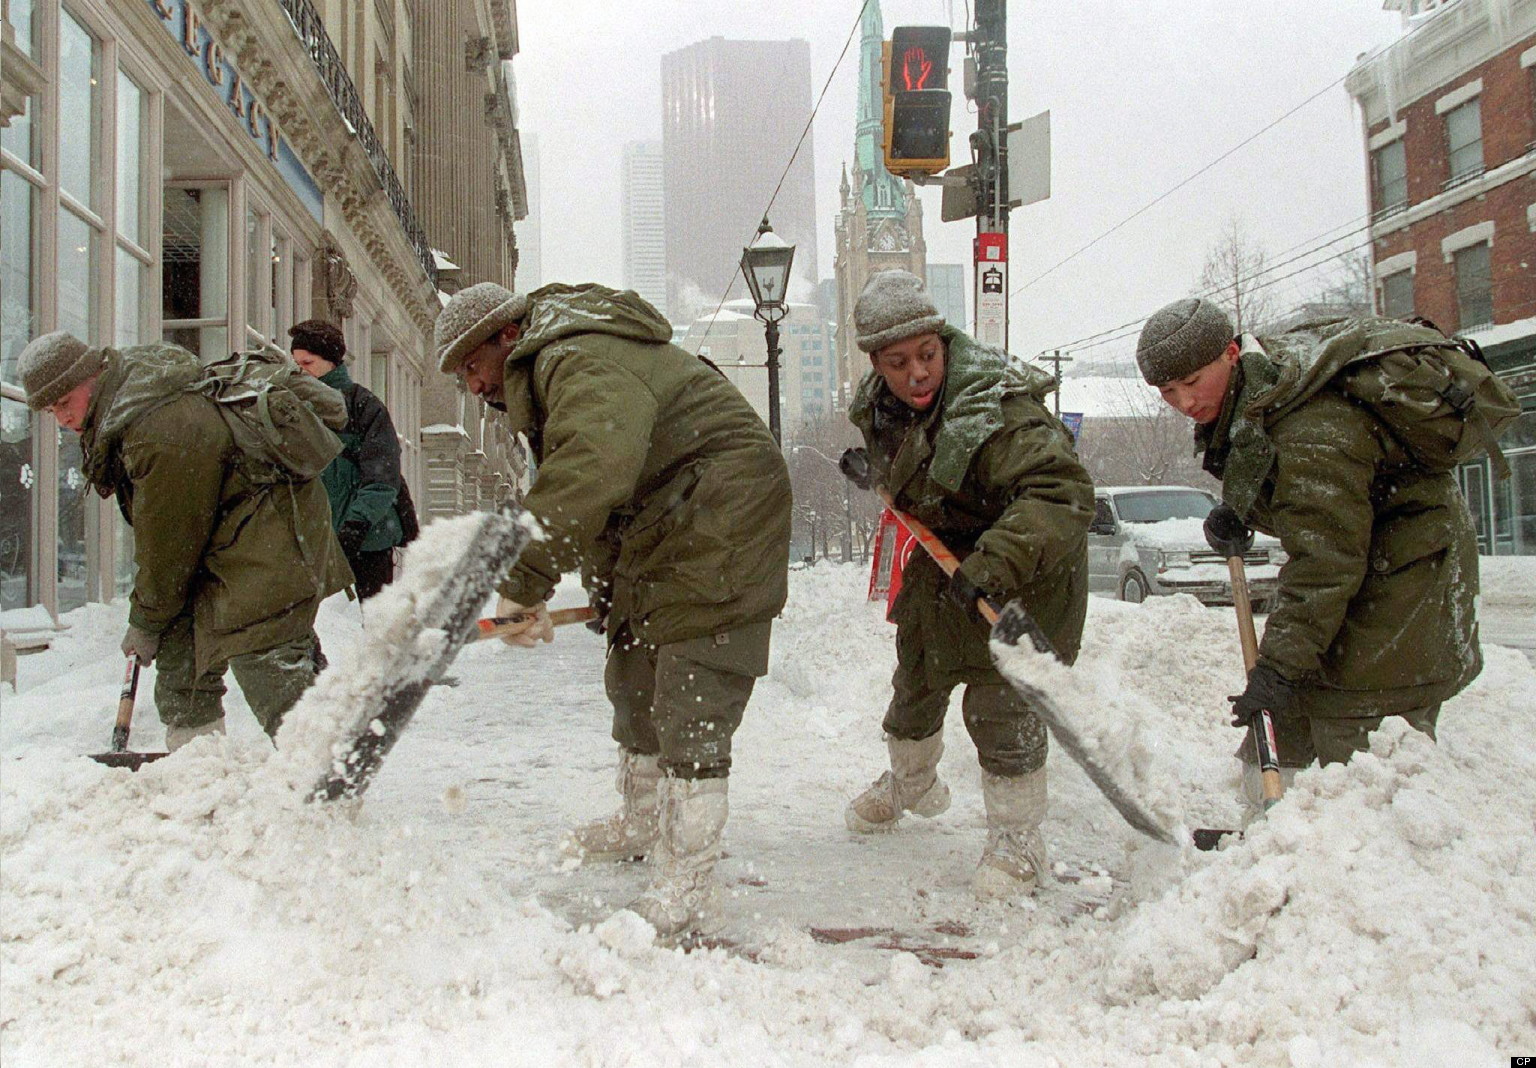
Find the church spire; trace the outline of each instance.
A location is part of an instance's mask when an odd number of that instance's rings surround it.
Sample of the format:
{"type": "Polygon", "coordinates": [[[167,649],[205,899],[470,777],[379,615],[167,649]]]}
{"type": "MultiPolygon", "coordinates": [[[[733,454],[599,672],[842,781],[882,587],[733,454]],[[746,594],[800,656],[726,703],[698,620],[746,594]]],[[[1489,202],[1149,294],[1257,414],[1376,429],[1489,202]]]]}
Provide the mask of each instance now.
{"type": "Polygon", "coordinates": [[[882,134],[883,128],[883,95],[881,90],[883,23],[878,0],[869,0],[861,19],[859,94],[856,133],[855,171],[863,176],[863,182],[856,181],[854,186],[859,187],[870,219],[905,217],[905,199],[900,181],[885,168],[883,161],[882,134]]]}

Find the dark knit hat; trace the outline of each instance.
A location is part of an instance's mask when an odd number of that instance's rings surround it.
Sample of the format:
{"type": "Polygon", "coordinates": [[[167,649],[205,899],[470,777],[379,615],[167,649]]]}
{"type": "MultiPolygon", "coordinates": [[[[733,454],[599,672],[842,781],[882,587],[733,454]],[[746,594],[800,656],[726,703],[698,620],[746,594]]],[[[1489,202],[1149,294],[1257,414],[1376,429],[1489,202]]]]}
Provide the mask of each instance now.
{"type": "Polygon", "coordinates": [[[27,404],[31,409],[41,411],[51,406],[102,369],[105,357],[105,349],[90,347],[67,331],[58,331],[37,337],[26,346],[18,356],[17,371],[27,395],[27,404]]]}
{"type": "Polygon", "coordinates": [[[345,361],[346,349],[344,334],[338,326],[321,319],[309,319],[289,327],[288,334],[291,339],[291,349],[303,349],[333,364],[340,364],[345,361]]]}
{"type": "Polygon", "coordinates": [[[1186,298],[1167,305],[1152,315],[1145,324],[1139,336],[1136,358],[1145,379],[1150,385],[1159,386],[1193,374],[1218,358],[1234,338],[1232,324],[1223,310],[1211,301],[1195,298],[1186,298]]]}
{"type": "Polygon", "coordinates": [[[920,278],[905,270],[893,269],[876,273],[868,281],[856,302],[854,313],[857,346],[866,353],[873,353],[886,346],[922,334],[936,332],[945,322],[920,278]]]}
{"type": "Polygon", "coordinates": [[[517,294],[494,282],[481,282],[454,294],[436,320],[433,337],[441,371],[451,374],[456,373],[469,354],[505,327],[520,322],[529,312],[529,298],[523,294],[517,294]]]}

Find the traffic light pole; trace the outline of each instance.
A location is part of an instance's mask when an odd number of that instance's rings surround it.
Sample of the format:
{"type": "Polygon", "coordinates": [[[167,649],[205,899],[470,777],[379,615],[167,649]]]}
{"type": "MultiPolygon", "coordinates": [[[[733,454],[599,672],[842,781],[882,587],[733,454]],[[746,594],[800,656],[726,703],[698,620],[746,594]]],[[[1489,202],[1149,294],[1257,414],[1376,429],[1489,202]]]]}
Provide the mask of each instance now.
{"type": "Polygon", "coordinates": [[[1007,349],[1008,339],[1007,243],[1009,206],[1006,135],[1007,119],[1006,0],[976,0],[975,22],[970,37],[976,60],[975,98],[979,127],[971,137],[976,163],[977,240],[975,248],[973,305],[976,310],[975,335],[985,343],[1007,349]]]}

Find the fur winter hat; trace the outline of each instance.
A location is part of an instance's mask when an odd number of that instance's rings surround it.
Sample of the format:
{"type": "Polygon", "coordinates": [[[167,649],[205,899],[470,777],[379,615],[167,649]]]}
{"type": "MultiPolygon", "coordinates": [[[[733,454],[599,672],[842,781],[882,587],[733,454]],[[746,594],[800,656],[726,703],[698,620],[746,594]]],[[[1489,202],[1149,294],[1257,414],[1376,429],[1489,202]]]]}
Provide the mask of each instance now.
{"type": "Polygon", "coordinates": [[[31,409],[41,411],[51,406],[102,369],[105,357],[105,349],[91,348],[67,331],[58,331],[37,337],[19,353],[17,369],[31,409]]]}
{"type": "Polygon", "coordinates": [[[1205,299],[1187,298],[1169,304],[1152,315],[1145,324],[1139,336],[1136,358],[1145,379],[1150,385],[1159,386],[1193,374],[1217,359],[1233,339],[1233,327],[1225,312],[1215,304],[1205,299]]]}
{"type": "Polygon", "coordinates": [[[434,340],[441,372],[455,374],[468,355],[502,329],[525,318],[529,309],[529,298],[493,282],[482,282],[454,294],[437,318],[434,330],[434,340]]]}
{"type": "Polygon", "coordinates": [[[922,280],[906,270],[893,269],[879,272],[871,277],[858,298],[854,310],[856,343],[863,352],[873,353],[886,346],[920,334],[935,332],[944,324],[944,320],[926,289],[922,280]]]}

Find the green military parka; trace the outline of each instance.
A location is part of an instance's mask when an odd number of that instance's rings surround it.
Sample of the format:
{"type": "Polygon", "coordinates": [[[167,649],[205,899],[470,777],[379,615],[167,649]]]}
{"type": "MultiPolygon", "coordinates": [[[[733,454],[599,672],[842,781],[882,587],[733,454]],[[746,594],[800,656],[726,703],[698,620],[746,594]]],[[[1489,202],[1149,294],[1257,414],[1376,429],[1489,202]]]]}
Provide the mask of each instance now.
{"type": "Polygon", "coordinates": [[[500,593],[524,605],[547,599],[561,574],[579,567],[597,599],[610,599],[609,634],[625,623],[642,640],[659,646],[771,620],[786,602],[791,500],[786,464],[766,426],[737,389],[713,368],[670,342],[672,327],[636,294],[597,285],[556,285],[534,291],[520,338],[506,360],[503,399],[512,430],[527,433],[538,461],[537,477],[524,503],[544,528],[547,539],[530,545],[500,587],[500,593]]]}
{"type": "Polygon", "coordinates": [[[1223,479],[1223,497],[1250,526],[1279,538],[1290,558],[1280,571],[1278,601],[1265,626],[1259,657],[1288,678],[1304,683],[1303,713],[1326,717],[1391,716],[1441,702],[1462,689],[1482,670],[1474,603],[1478,592],[1477,542],[1470,516],[1453,475],[1422,471],[1376,417],[1329,385],[1298,405],[1289,403],[1276,360],[1285,357],[1286,337],[1260,340],[1244,334],[1238,366],[1220,418],[1196,433],[1208,469],[1223,479]]]}
{"type": "Polygon", "coordinates": [[[306,635],[312,627],[320,600],[350,583],[351,575],[332,532],[325,490],[318,479],[299,484],[265,481],[251,468],[211,399],[185,390],[202,372],[196,356],[174,345],[157,344],[108,351],[80,434],[87,478],[103,497],[116,494],[122,513],[134,530],[136,576],[130,602],[130,624],[157,635],[182,613],[192,613],[197,670],[306,635]]]}
{"type": "MultiPolygon", "coordinates": [[[[896,505],[931,528],[963,562],[961,569],[973,583],[1003,602],[1018,596],[1066,662],[1073,662],[1079,649],[1086,611],[1087,583],[1086,533],[1095,508],[1092,482],[1078,460],[1070,434],[1041,401],[1055,386],[1050,378],[946,325],[939,332],[947,346],[945,378],[940,396],[927,413],[913,411],[893,395],[876,372],[865,376],[848,415],[864,436],[876,482],[890,489],[896,505]]],[[[986,630],[971,621],[944,595],[945,576],[919,551],[908,561],[893,615],[900,629],[917,637],[930,682],[936,686],[1002,682],[989,660],[986,630]]]]}

